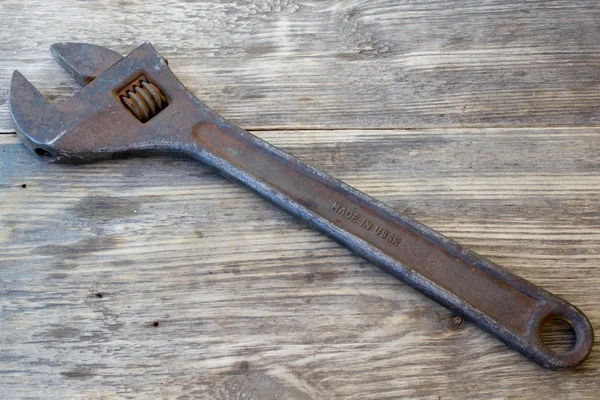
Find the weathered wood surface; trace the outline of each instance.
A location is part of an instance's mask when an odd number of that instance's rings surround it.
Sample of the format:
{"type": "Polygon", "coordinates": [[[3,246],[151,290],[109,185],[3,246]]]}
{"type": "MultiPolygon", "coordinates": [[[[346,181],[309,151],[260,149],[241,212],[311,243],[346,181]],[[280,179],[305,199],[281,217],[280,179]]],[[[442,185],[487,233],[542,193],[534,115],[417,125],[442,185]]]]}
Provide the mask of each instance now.
{"type": "Polygon", "coordinates": [[[291,153],[421,221],[579,306],[600,328],[600,135],[599,120],[600,8],[596,2],[426,1],[288,1],[264,0],[228,2],[161,1],[54,2],[0,1],[0,132],[0,191],[0,398],[214,398],[218,399],[465,398],[551,398],[596,399],[600,390],[600,357],[597,348],[581,368],[567,372],[544,371],[469,323],[454,324],[451,313],[208,167],[181,158],[130,159],[76,167],[42,164],[17,142],[8,113],[7,90],[12,69],[19,69],[51,99],[62,102],[78,88],[51,58],[48,45],[61,40],[98,43],[125,53],[144,40],[151,40],[189,89],[228,118],[291,153]]]}
{"type": "MultiPolygon", "coordinates": [[[[3,173],[2,227],[2,386],[7,395],[62,398],[114,396],[192,398],[325,398],[470,397],[595,398],[600,387],[598,351],[575,372],[549,372],[530,362],[470,324],[452,325],[452,314],[250,192],[197,162],[174,159],[133,159],[82,166],[42,165],[10,135],[2,135],[0,169],[3,173]]],[[[578,305],[596,325],[600,319],[599,294],[600,225],[598,221],[600,129],[561,129],[378,131],[261,132],[260,136],[435,228],[578,305]]]]}
{"type": "MultiPolygon", "coordinates": [[[[70,96],[77,87],[51,58],[48,48],[55,41],[81,41],[104,45],[125,53],[145,40],[150,40],[171,63],[172,68],[194,93],[228,118],[247,127],[391,127],[538,126],[593,125],[600,122],[600,94],[598,76],[600,61],[599,21],[600,5],[597,1],[431,1],[355,1],[241,0],[235,2],[167,0],[158,2],[118,1],[40,1],[7,0],[1,2],[2,26],[0,33],[0,98],[5,100],[11,70],[18,68],[45,93],[60,100],[70,96]]],[[[11,129],[6,102],[0,100],[0,128],[11,129]]]]}

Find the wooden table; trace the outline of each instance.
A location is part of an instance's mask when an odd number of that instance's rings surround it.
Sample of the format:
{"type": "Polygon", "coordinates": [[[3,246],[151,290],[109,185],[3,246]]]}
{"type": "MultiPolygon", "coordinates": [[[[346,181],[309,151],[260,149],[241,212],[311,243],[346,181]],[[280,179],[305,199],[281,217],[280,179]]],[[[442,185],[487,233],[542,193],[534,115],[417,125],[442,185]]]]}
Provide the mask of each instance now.
{"type": "Polygon", "coordinates": [[[19,68],[51,101],[64,101],[80,89],[51,57],[48,48],[53,42],[76,41],[100,44],[125,54],[143,41],[151,41],[190,90],[231,121],[422,222],[582,308],[597,330],[600,325],[600,7],[596,1],[322,1],[278,0],[200,1],[166,0],[159,2],[6,0],[0,3],[0,242],[0,398],[339,399],[551,398],[596,399],[600,396],[600,345],[578,370],[565,372],[546,371],[466,321],[462,322],[450,312],[210,168],[188,160],[165,157],[123,160],[83,166],[48,165],[29,154],[15,136],[7,104],[10,73],[19,68]]]}

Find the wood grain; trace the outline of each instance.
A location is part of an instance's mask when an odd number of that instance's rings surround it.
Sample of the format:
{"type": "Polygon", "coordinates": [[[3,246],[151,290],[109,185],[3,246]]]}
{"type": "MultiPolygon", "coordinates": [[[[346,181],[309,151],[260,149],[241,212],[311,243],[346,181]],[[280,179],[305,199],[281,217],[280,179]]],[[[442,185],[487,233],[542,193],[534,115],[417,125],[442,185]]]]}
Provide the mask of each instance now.
{"type": "MultiPolygon", "coordinates": [[[[396,280],[214,170],[193,161],[174,158],[129,159],[82,166],[43,165],[10,135],[0,135],[2,250],[0,390],[4,398],[259,398],[313,399],[356,398],[552,398],[595,399],[600,386],[598,344],[587,362],[575,371],[552,372],[535,365],[466,321],[458,324],[450,312],[396,280]]],[[[600,318],[599,293],[600,226],[598,220],[600,128],[559,128],[551,129],[480,129],[268,131],[257,135],[429,225],[580,307],[595,325],[600,318]]]]}
{"type": "Polygon", "coordinates": [[[322,1],[274,0],[202,1],[164,0],[158,2],[118,1],[6,0],[1,2],[0,61],[0,130],[12,131],[7,102],[9,78],[15,68],[24,73],[44,94],[60,102],[79,89],[51,58],[48,46],[57,41],[80,41],[103,45],[125,54],[144,41],[151,41],[168,60],[178,77],[201,99],[228,118],[247,128],[364,128],[506,126],[596,126],[600,120],[600,96],[598,76],[600,45],[598,25],[600,6],[599,2],[562,0],[517,2],[504,0],[476,1],[402,1],[328,0],[322,1]]]}

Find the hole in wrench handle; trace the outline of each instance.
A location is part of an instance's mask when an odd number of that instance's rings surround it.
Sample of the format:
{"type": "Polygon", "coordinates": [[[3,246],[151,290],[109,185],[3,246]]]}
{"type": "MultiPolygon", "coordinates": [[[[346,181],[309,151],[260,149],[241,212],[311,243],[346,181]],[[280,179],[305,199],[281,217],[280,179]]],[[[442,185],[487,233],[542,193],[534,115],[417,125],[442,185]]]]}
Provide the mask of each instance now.
{"type": "Polygon", "coordinates": [[[361,192],[293,157],[240,128],[223,122],[218,126],[212,123],[199,123],[191,129],[194,146],[193,156],[216,167],[246,184],[292,213],[302,218],[399,279],[409,284],[450,309],[468,318],[509,345],[545,367],[557,369],[575,367],[587,357],[593,344],[593,331],[585,315],[573,306],[548,292],[500,267],[427,227],[399,213],[361,192]],[[566,353],[556,354],[543,344],[540,331],[543,321],[550,316],[562,317],[572,325],[576,335],[575,346],[566,353]]]}

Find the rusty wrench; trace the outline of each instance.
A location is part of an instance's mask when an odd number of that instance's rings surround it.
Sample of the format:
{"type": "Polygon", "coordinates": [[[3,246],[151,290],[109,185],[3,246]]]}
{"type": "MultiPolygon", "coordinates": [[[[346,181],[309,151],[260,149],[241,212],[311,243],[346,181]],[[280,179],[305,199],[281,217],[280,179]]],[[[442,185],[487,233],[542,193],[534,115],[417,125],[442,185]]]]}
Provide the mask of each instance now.
{"type": "Polygon", "coordinates": [[[149,43],[143,44],[125,57],[103,47],[86,44],[66,43],[53,45],[51,49],[58,62],[65,67],[84,88],[65,103],[50,103],[16,70],[13,75],[10,92],[10,107],[18,135],[32,152],[49,161],[79,163],[111,158],[122,154],[159,153],[183,154],[216,167],[348,247],[393,276],[407,283],[448,308],[474,322],[526,356],[545,367],[557,369],[576,367],[588,356],[593,343],[593,330],[586,316],[574,306],[491,262],[427,227],[399,213],[365,194],[281,151],[246,131],[226,121],[191,94],[170,70],[166,62],[149,43]],[[552,318],[561,318],[571,325],[575,334],[575,343],[571,350],[560,353],[550,350],[541,339],[541,327],[552,318]]]}

